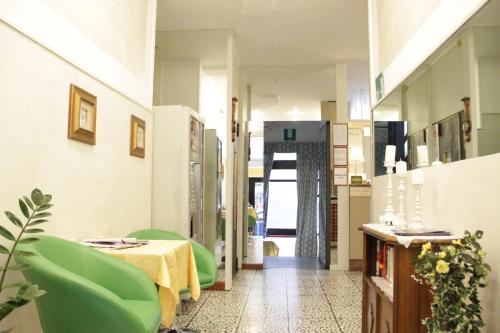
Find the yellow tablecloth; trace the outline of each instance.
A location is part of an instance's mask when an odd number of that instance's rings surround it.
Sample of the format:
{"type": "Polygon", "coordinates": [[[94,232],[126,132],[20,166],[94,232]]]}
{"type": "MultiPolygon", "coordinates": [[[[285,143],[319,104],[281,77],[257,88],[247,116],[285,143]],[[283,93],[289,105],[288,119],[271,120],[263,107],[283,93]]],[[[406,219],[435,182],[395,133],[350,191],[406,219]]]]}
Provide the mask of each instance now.
{"type": "Polygon", "coordinates": [[[198,300],[200,293],[200,287],[193,251],[190,242],[182,240],[151,240],[148,244],[143,246],[119,250],[105,250],[105,252],[113,256],[124,260],[137,267],[147,273],[154,282],[159,285],[159,295],[162,308],[162,324],[166,326],[170,326],[175,316],[175,312],[176,304],[180,303],[179,291],[190,286],[191,295],[193,299],[198,300]]]}

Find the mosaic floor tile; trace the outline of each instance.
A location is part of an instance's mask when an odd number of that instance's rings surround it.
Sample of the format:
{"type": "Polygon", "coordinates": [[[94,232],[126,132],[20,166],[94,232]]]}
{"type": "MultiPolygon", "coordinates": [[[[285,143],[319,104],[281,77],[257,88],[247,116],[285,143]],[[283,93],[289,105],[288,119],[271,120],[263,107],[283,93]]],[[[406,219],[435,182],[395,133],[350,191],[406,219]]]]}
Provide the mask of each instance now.
{"type": "Polygon", "coordinates": [[[322,318],[297,318],[299,319],[290,320],[289,329],[290,327],[290,332],[299,333],[343,333],[340,329],[334,319],[330,319],[326,320],[322,318]]]}
{"type": "Polygon", "coordinates": [[[287,333],[306,332],[361,333],[361,288],[362,274],[358,272],[328,271],[317,271],[291,268],[257,271],[240,271],[234,278],[232,291],[203,291],[198,302],[191,300],[183,302],[182,313],[176,316],[174,324],[178,327],[186,327],[209,333],[230,332],[261,333],[268,332],[287,333]]]}

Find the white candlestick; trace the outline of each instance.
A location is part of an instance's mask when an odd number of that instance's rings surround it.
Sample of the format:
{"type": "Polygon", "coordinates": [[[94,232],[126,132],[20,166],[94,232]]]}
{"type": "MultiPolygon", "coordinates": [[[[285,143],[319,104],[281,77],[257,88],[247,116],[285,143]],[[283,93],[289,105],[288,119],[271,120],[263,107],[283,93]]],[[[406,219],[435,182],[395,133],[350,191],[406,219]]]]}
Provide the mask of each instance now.
{"type": "Polygon", "coordinates": [[[379,221],[384,224],[392,224],[395,220],[393,204],[393,191],[392,182],[393,166],[386,166],[388,178],[387,191],[387,200],[384,214],[380,215],[379,221]]]}
{"type": "Polygon", "coordinates": [[[392,145],[386,145],[385,155],[385,159],[384,166],[389,167],[393,167],[395,166],[395,162],[396,146],[392,145]]]}
{"type": "Polygon", "coordinates": [[[405,185],[406,173],[399,173],[401,174],[397,174],[397,175],[399,179],[399,185],[398,189],[399,193],[399,211],[396,219],[397,223],[395,223],[396,227],[396,229],[402,229],[406,228],[405,206],[405,201],[404,197],[405,191],[405,185]]]}
{"type": "Polygon", "coordinates": [[[417,151],[418,159],[417,166],[420,167],[429,166],[429,163],[428,150],[426,145],[419,145],[421,146],[417,146],[417,151]]]}
{"type": "Polygon", "coordinates": [[[407,171],[407,163],[404,161],[398,161],[396,164],[396,174],[399,175],[406,175],[407,171]]]}
{"type": "Polygon", "coordinates": [[[415,185],[423,185],[424,181],[424,176],[423,171],[419,169],[416,169],[412,171],[412,184],[415,185]]]}
{"type": "Polygon", "coordinates": [[[421,184],[414,184],[415,194],[415,215],[413,219],[413,223],[408,227],[411,231],[420,231],[424,229],[424,226],[422,222],[421,213],[421,189],[423,185],[421,184]]]}

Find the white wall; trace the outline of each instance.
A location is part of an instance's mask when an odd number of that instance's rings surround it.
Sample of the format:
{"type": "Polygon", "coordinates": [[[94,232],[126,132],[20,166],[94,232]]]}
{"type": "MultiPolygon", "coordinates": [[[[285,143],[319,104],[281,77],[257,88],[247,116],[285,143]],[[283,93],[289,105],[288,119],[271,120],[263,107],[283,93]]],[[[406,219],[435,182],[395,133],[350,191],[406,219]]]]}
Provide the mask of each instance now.
{"type": "Polygon", "coordinates": [[[2,0],[0,4],[0,20],[12,26],[72,64],[142,106],[150,109],[152,104],[152,87],[155,25],[156,19],[156,0],[137,0],[124,2],[120,0],[65,1],[61,0],[2,0]]]}
{"type": "Polygon", "coordinates": [[[223,149],[223,158],[225,158],[226,128],[225,119],[226,121],[227,77],[225,70],[214,73],[212,70],[209,74],[202,69],[200,75],[200,90],[199,111],[205,121],[205,128],[210,129],[216,129],[217,137],[222,141],[223,149]]]}
{"type": "Polygon", "coordinates": [[[377,19],[379,54],[379,68],[386,68],[412,36],[442,0],[428,0],[424,1],[404,0],[376,0],[378,21],[377,19]]]}
{"type": "Polygon", "coordinates": [[[488,0],[446,0],[421,2],[386,0],[369,0],[370,58],[370,90],[372,107],[378,103],[375,93],[375,79],[382,71],[384,77],[385,95],[390,93],[422,63],[480,8],[485,4],[488,0]],[[390,15],[380,16],[381,11],[377,7],[378,1],[383,1],[395,8],[399,6],[405,8],[399,8],[397,12],[406,13],[407,16],[390,15]],[[382,51],[383,45],[387,45],[388,52],[382,51]],[[410,18],[414,13],[419,18],[415,20],[410,18]],[[379,27],[379,20],[386,20],[379,27]]]}
{"type": "MultiPolygon", "coordinates": [[[[422,190],[422,217],[426,227],[444,229],[458,234],[466,230],[473,231],[482,229],[485,233],[481,243],[488,254],[487,261],[492,267],[492,273],[489,280],[487,289],[482,293],[482,300],[484,319],[486,323],[485,333],[495,333],[500,331],[500,305],[498,301],[500,297],[500,247],[498,243],[499,212],[498,207],[498,190],[500,186],[500,153],[496,154],[422,169],[424,171],[425,183],[422,190]]],[[[384,209],[386,194],[387,176],[373,177],[373,208],[374,218],[378,217],[384,209]]],[[[410,221],[414,215],[414,191],[411,185],[411,170],[406,180],[407,190],[405,200],[407,217],[410,221]]],[[[394,201],[395,207],[399,207],[398,197],[394,201]]],[[[395,177],[392,182],[397,182],[395,177]]]]}
{"type": "Polygon", "coordinates": [[[197,59],[181,59],[177,60],[165,59],[158,59],[155,61],[154,94],[154,106],[169,105],[179,105],[188,106],[199,113],[200,107],[199,103],[200,93],[200,61],[197,59]]]}
{"type": "MultiPolygon", "coordinates": [[[[146,143],[151,142],[152,114],[144,105],[148,104],[146,96],[148,88],[146,83],[112,82],[108,79],[138,78],[129,69],[121,65],[107,71],[102,66],[121,63],[110,55],[97,48],[88,48],[87,52],[73,58],[73,53],[64,53],[68,45],[60,45],[79,30],[65,18],[52,11],[35,11],[41,8],[47,9],[41,1],[1,1],[0,6],[0,43],[3,47],[0,53],[0,97],[2,104],[0,115],[1,150],[3,154],[0,166],[0,201],[2,210],[18,211],[17,198],[37,187],[54,196],[53,216],[45,227],[47,234],[77,241],[87,237],[123,236],[134,230],[151,227],[151,145],[146,145],[146,159],[129,156],[130,134],[130,118],[132,114],[146,121],[146,143]],[[67,139],[69,93],[71,82],[97,96],[97,134],[95,147],[67,139]],[[29,38],[36,28],[41,28],[36,42],[29,38]],[[64,27],[62,31],[50,30],[55,26],[64,27]],[[26,19],[31,15],[36,17],[31,21],[26,19]],[[5,22],[18,25],[13,28],[5,22]],[[98,52],[102,57],[93,57],[98,52]]],[[[15,332],[41,332],[33,303],[13,313],[0,325],[3,329],[15,325],[15,332]]],[[[147,77],[147,68],[138,76],[147,77]]],[[[12,275],[8,278],[14,280],[21,277],[12,275]]],[[[77,40],[92,42],[86,37],[77,40]]],[[[1,224],[10,228],[3,218],[1,224]]],[[[104,8],[93,8],[98,12],[104,8]]],[[[148,48],[145,53],[154,52],[148,48]]],[[[118,39],[127,36],[114,36],[118,39]]]]}

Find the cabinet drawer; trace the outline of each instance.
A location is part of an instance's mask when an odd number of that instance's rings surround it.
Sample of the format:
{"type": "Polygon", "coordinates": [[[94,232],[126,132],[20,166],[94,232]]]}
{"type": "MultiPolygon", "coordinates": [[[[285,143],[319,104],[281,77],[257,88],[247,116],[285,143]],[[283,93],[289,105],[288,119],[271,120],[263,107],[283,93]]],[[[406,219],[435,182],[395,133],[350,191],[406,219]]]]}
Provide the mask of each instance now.
{"type": "Polygon", "coordinates": [[[392,304],[388,303],[390,302],[384,298],[379,298],[379,306],[380,320],[378,324],[379,324],[379,333],[393,333],[393,309],[392,304]]]}

